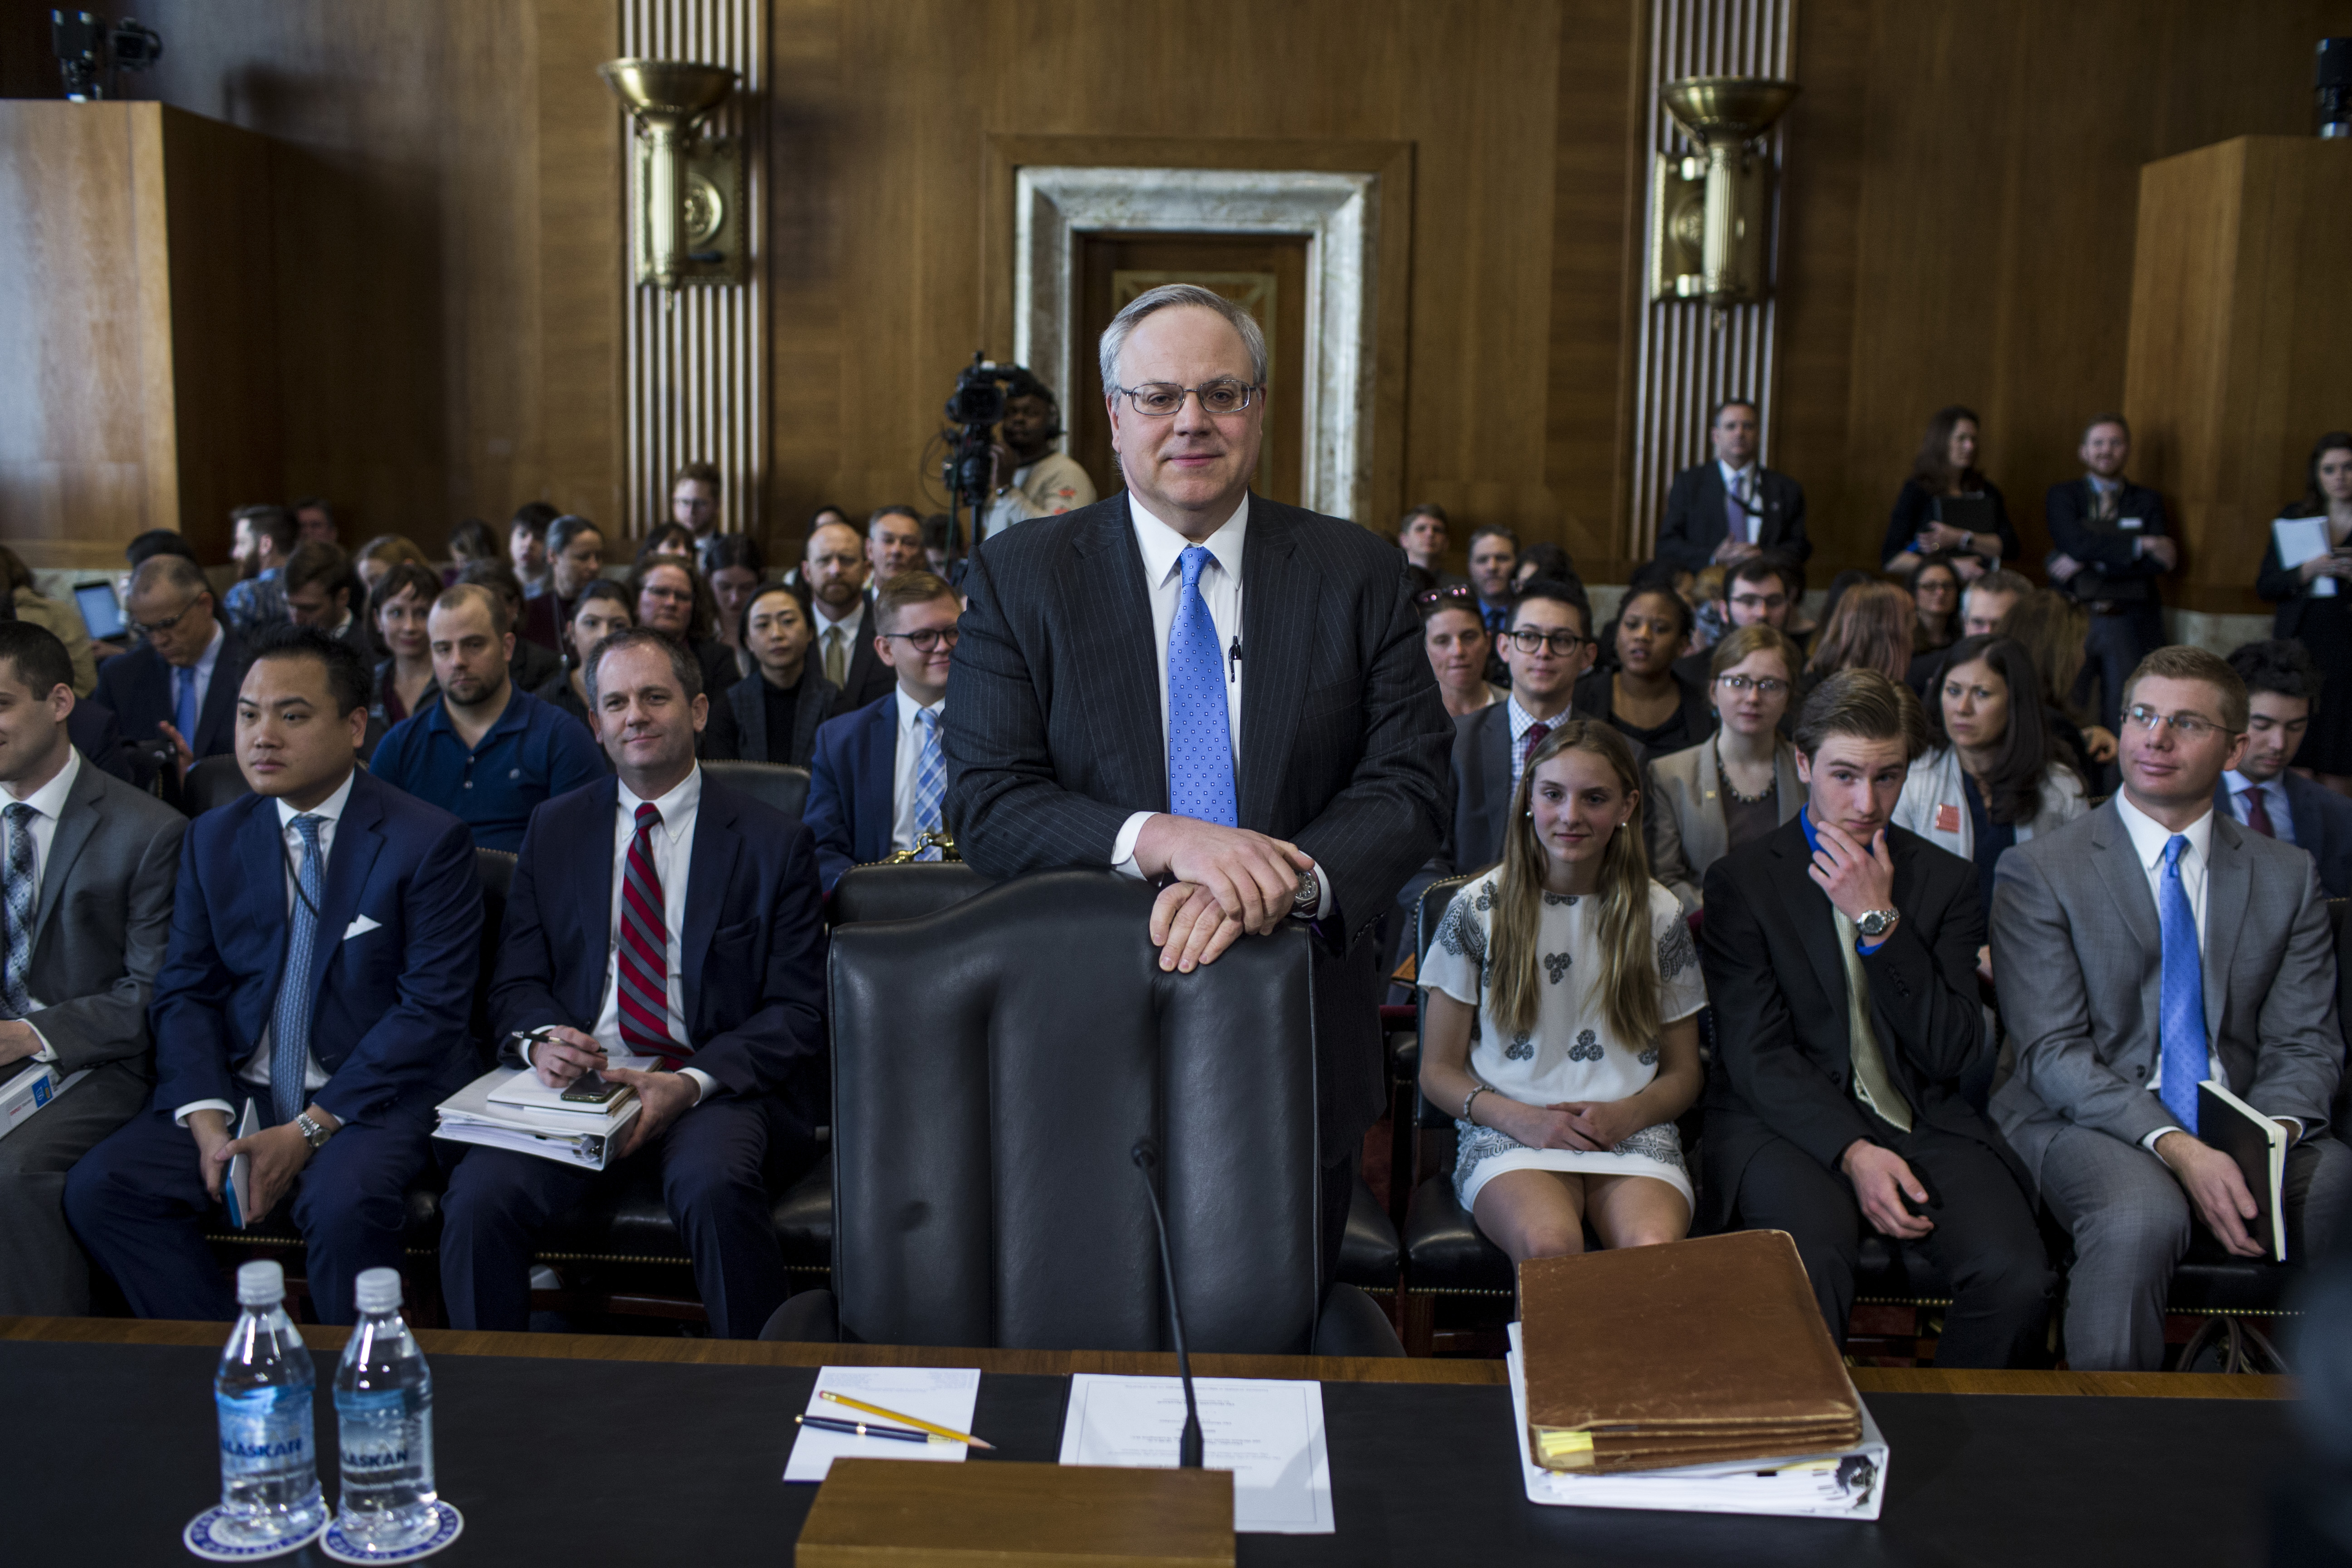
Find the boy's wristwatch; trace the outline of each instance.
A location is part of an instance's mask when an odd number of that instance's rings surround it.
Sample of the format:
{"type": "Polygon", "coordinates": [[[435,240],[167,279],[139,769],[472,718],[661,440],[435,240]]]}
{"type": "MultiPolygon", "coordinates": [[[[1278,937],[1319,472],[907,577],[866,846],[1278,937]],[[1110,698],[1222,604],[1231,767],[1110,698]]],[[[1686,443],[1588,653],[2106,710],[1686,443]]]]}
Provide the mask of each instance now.
{"type": "Polygon", "coordinates": [[[1864,938],[1875,942],[1894,928],[1901,917],[1898,910],[1888,909],[1865,911],[1854,923],[1857,931],[1864,938]]]}

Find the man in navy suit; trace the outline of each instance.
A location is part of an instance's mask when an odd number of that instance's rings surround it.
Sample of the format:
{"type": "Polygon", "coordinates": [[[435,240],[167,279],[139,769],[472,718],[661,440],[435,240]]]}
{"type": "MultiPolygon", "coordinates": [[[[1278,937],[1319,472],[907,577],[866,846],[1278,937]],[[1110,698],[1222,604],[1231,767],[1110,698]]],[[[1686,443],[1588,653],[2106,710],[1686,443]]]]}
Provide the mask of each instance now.
{"type": "Polygon", "coordinates": [[[2074,696],[2083,702],[2092,679],[2101,685],[2098,722],[2119,734],[2122,689],[2141,659],[2166,643],[2159,579],[2178,563],[2178,543],[2168,535],[2164,505],[2159,495],[2124,478],[2131,445],[2128,426],[2119,414],[2095,416],[2084,429],[2078,454],[2085,471],[2082,479],[2050,487],[2045,499],[2045,519],[2054,550],[2047,561],[2048,575],[2090,610],[2086,667],[2074,696]]]}
{"type": "Polygon", "coordinates": [[[444,1205],[442,1277],[451,1321],[457,1328],[520,1331],[528,1328],[530,1253],[541,1228],[602,1183],[625,1182],[632,1168],[657,1167],[665,1200],[690,1257],[713,1330],[727,1338],[754,1338],[790,1289],[772,1224],[767,1173],[789,1173],[808,1163],[826,1095],[823,932],[813,839],[807,826],[701,773],[694,748],[709,711],[694,656],[642,627],[606,638],[584,678],[600,737],[618,773],[546,802],[532,814],[512,883],[489,1005],[509,1060],[557,1089],[593,1070],[630,1089],[644,1105],[604,1173],[502,1150],[470,1148],[454,1173],[444,1205]]]}
{"type": "Polygon", "coordinates": [[[2352,897],[2352,800],[2288,770],[2288,763],[2303,742],[2314,715],[2320,687],[2319,674],[2303,644],[2291,639],[2273,639],[2242,645],[2226,661],[2245,682],[2251,699],[2247,743],[2238,767],[2223,772],[2214,804],[2242,826],[2305,849],[2314,858],[2324,892],[2330,898],[2352,897]]]}
{"type": "Polygon", "coordinates": [[[150,1108],[86,1155],[67,1180],[67,1215],[79,1239],[143,1317],[218,1321],[236,1315],[235,1297],[203,1237],[235,1154],[252,1156],[247,1221],[257,1220],[290,1194],[292,1219],[307,1241],[309,1283],[317,1315],[330,1323],[354,1321],[353,1279],[364,1268],[401,1265],[405,1189],[427,1162],[436,1103],[465,1080],[472,1064],[467,1034],[482,913],[469,834],[458,818],[389,787],[355,766],[373,682],[356,653],[320,630],[287,625],[260,638],[236,702],[237,758],[254,794],[196,817],[184,838],[167,952],[151,1007],[157,1080],[150,1108]],[[267,1129],[237,1140],[231,1128],[249,1100],[267,1129]]]}
{"type": "MultiPolygon", "coordinates": [[[[195,562],[174,553],[152,557],[132,576],[127,602],[129,618],[146,639],[142,646],[107,662],[100,668],[95,697],[116,716],[126,748],[163,739],[170,743],[176,763],[171,773],[173,784],[195,759],[229,752],[236,742],[236,710],[243,676],[251,655],[247,641],[221,622],[208,582],[195,562]]],[[[146,785],[156,774],[143,753],[132,752],[136,782],[146,785]]]]}
{"type": "Polygon", "coordinates": [[[1805,499],[1801,487],[1788,476],[1763,468],[1758,460],[1761,424],[1756,405],[1734,397],[1717,405],[1708,421],[1713,460],[1678,472],[1670,489],[1655,549],[1657,560],[1695,574],[1714,563],[1732,564],[1765,551],[1774,551],[1801,563],[1810,557],[1812,548],[1805,529],[1805,499]]]}
{"type": "MultiPolygon", "coordinates": [[[[817,732],[810,788],[803,819],[814,834],[822,883],[827,894],[849,866],[883,859],[894,851],[915,848],[923,833],[941,831],[946,773],[939,740],[961,605],[954,588],[929,572],[916,571],[891,579],[875,597],[876,652],[898,678],[894,693],[824,724],[817,732]]],[[[940,858],[936,847],[923,850],[921,859],[940,858]]]]}

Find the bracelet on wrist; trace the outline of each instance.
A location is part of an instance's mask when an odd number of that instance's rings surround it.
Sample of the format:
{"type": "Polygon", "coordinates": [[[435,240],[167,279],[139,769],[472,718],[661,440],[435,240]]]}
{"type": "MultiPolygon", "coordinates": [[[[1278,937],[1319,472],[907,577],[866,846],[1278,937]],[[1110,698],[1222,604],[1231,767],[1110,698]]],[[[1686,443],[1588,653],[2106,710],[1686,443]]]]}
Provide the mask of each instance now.
{"type": "Polygon", "coordinates": [[[1460,1120],[1468,1122],[1472,1121],[1472,1106],[1477,1097],[1490,1091],[1490,1087],[1483,1084],[1478,1084],[1465,1095],[1461,1108],[1460,1120]]]}

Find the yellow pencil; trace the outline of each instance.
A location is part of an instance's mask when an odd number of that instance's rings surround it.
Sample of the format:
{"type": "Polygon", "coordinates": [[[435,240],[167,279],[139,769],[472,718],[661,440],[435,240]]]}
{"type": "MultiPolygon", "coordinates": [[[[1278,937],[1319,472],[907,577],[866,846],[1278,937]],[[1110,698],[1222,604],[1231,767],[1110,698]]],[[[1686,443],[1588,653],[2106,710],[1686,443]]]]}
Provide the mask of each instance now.
{"type": "Polygon", "coordinates": [[[824,1390],[819,1396],[824,1399],[909,1426],[938,1436],[980,1448],[992,1450],[994,1446],[972,1436],[925,1421],[900,1412],[824,1390]]]}

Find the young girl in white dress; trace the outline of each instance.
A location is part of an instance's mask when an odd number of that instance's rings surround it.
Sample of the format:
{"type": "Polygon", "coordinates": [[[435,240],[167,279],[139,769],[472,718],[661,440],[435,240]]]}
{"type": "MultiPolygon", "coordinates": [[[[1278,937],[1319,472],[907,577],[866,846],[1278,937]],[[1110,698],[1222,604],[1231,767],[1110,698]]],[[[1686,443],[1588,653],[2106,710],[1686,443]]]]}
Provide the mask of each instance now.
{"type": "Polygon", "coordinates": [[[1480,1229],[1514,1259],[1581,1252],[1585,1221],[1611,1248],[1676,1241],[1687,1233],[1694,1200],[1674,1120],[1694,1102],[1702,1086],[1696,1016],[1706,1001],[1697,955],[1678,901],[1647,875],[1637,763],[1627,741],[1609,723],[1570,720],[1533,750],[1515,797],[1501,864],[1457,892],[1418,972],[1425,1012],[1420,1087],[1432,1103],[1455,1112],[1461,1138],[1454,1179],[1458,1197],[1480,1229]]]}

